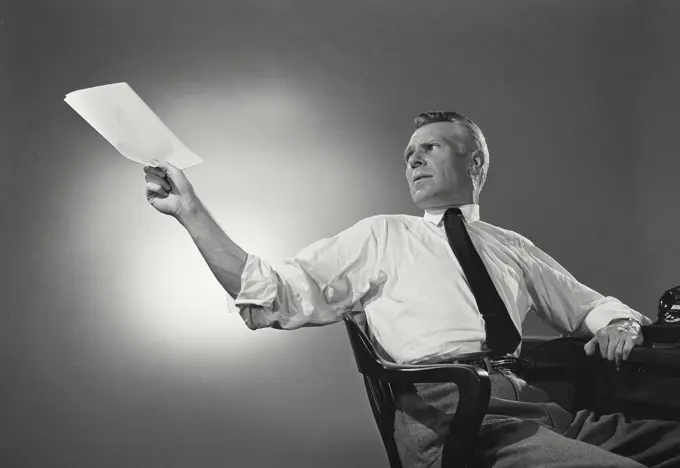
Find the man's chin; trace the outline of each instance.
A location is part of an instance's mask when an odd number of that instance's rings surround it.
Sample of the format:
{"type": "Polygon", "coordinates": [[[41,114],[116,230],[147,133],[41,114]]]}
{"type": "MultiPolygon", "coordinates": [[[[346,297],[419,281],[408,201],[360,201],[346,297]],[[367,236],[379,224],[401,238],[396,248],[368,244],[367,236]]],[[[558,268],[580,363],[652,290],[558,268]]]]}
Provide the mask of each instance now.
{"type": "Polygon", "coordinates": [[[412,199],[415,205],[420,209],[424,211],[425,210],[442,209],[443,207],[458,206],[473,203],[471,200],[460,199],[458,198],[449,200],[435,199],[431,197],[424,197],[412,196],[412,199]]]}
{"type": "Polygon", "coordinates": [[[426,197],[422,197],[414,196],[412,199],[415,205],[422,210],[432,209],[431,208],[436,205],[433,200],[426,197]]]}

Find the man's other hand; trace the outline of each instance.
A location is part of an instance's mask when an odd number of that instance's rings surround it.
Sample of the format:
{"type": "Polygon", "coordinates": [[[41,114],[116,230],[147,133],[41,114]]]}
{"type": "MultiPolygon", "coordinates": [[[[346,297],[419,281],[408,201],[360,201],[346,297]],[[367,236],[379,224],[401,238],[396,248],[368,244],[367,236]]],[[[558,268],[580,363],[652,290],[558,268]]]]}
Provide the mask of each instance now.
{"type": "Polygon", "coordinates": [[[155,209],[164,214],[170,215],[178,219],[190,211],[191,207],[197,203],[197,198],[191,184],[182,171],[173,165],[165,161],[155,161],[158,167],[148,166],[144,167],[146,186],[146,196],[148,201],[155,209]]]}
{"type": "Polygon", "coordinates": [[[643,338],[641,330],[641,325],[637,321],[629,319],[616,319],[611,321],[608,325],[599,330],[596,334],[589,342],[584,345],[584,349],[587,355],[592,355],[596,350],[599,343],[599,348],[602,356],[610,361],[615,361],[617,370],[620,369],[621,360],[627,360],[633,347],[640,346],[643,342],[643,338]]]}

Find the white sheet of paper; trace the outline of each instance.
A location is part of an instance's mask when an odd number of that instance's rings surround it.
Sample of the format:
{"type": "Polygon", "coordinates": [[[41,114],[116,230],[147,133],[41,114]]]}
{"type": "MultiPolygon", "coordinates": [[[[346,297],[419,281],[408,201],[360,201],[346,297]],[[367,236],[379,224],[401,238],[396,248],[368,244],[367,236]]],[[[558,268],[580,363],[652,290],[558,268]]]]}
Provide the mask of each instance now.
{"type": "Polygon", "coordinates": [[[74,91],[66,95],[65,101],[126,158],[145,165],[153,165],[152,160],[167,161],[179,168],[185,169],[205,161],[189,150],[167,127],[126,82],[122,82],[74,91]]]}

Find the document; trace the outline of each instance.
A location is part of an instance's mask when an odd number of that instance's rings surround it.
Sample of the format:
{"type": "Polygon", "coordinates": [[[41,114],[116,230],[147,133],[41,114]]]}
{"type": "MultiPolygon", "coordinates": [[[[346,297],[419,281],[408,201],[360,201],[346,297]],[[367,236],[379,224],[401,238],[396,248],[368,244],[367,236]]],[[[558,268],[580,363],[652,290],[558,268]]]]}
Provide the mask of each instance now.
{"type": "Polygon", "coordinates": [[[167,161],[182,170],[205,161],[190,151],[146,104],[127,83],[123,82],[74,91],[66,95],[65,101],[126,158],[145,165],[154,165],[151,161],[155,159],[167,161]]]}

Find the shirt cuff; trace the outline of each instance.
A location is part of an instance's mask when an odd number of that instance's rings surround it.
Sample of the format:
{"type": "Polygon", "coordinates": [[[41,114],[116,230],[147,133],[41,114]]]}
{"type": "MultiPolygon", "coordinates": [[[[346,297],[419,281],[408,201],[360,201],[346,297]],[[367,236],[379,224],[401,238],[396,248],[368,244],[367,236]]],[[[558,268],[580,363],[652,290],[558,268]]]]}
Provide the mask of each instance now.
{"type": "Polygon", "coordinates": [[[271,265],[254,255],[248,254],[246,262],[241,278],[241,289],[235,300],[229,296],[228,307],[229,313],[240,313],[242,306],[249,305],[253,305],[262,307],[266,310],[271,311],[277,294],[277,277],[271,265]]]}
{"type": "Polygon", "coordinates": [[[652,323],[651,319],[627,306],[614,297],[609,296],[599,300],[586,316],[584,323],[587,330],[594,335],[601,329],[609,324],[612,320],[622,318],[632,318],[638,320],[641,325],[648,325],[652,323]]]}

